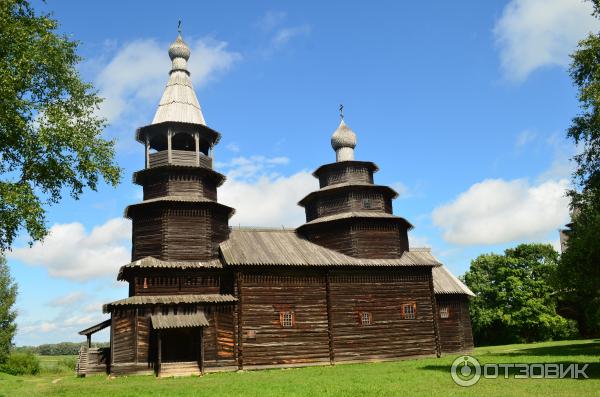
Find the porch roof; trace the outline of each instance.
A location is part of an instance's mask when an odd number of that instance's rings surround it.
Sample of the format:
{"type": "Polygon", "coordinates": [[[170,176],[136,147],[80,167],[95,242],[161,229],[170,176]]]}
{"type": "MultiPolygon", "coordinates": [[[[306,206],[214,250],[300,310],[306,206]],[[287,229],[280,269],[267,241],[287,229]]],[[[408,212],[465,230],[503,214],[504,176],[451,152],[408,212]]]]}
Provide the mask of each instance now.
{"type": "Polygon", "coordinates": [[[226,303],[235,302],[238,300],[234,296],[227,294],[205,294],[201,295],[197,294],[185,294],[180,295],[139,295],[130,297],[103,305],[103,313],[109,313],[112,308],[120,306],[130,306],[153,305],[161,304],[161,305],[184,304],[207,303],[226,303]]]}
{"type": "Polygon", "coordinates": [[[192,314],[169,314],[165,315],[161,314],[151,315],[151,321],[153,329],[166,329],[179,328],[202,327],[208,326],[209,324],[208,320],[203,312],[200,312],[192,314]]]}
{"type": "Polygon", "coordinates": [[[110,326],[111,324],[111,320],[109,317],[109,319],[90,327],[83,330],[78,333],[81,335],[90,335],[110,326]]]}

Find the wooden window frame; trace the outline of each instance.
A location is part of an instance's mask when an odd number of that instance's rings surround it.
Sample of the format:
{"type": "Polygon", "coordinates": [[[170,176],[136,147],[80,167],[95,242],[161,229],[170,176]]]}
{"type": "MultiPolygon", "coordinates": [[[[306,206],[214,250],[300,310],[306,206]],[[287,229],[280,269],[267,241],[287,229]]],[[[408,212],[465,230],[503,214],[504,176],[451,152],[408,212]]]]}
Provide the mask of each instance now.
{"type": "Polygon", "coordinates": [[[294,328],[296,323],[295,319],[295,315],[294,311],[289,310],[287,311],[280,311],[279,316],[281,328],[294,328]],[[286,319],[286,316],[290,316],[289,320],[286,319]]]}
{"type": "Polygon", "coordinates": [[[364,311],[366,312],[359,312],[359,324],[362,326],[369,326],[373,324],[372,312],[368,312],[364,311]],[[366,322],[365,320],[366,317],[366,322]]]}
{"type": "Polygon", "coordinates": [[[451,311],[449,306],[440,306],[440,318],[443,319],[449,319],[451,316],[451,311]],[[444,309],[446,310],[443,310],[444,309]]]}
{"type": "Polygon", "coordinates": [[[409,320],[413,320],[417,319],[417,309],[416,302],[408,302],[401,305],[401,313],[402,319],[409,320]],[[407,316],[407,312],[406,308],[408,307],[412,307],[412,316],[407,316]]]}

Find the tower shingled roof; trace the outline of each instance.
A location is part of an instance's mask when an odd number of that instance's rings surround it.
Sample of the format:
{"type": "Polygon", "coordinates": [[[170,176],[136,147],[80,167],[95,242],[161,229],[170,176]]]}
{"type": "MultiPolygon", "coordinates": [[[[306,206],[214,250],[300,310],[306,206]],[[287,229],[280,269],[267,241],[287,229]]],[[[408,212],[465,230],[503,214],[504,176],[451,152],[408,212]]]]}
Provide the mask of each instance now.
{"type": "Polygon", "coordinates": [[[206,125],[201,108],[195,93],[187,66],[187,62],[191,53],[190,49],[179,34],[175,41],[170,45],[168,53],[172,63],[170,75],[153,120],[151,124],[156,124],[164,122],[179,122],[206,125]]]}

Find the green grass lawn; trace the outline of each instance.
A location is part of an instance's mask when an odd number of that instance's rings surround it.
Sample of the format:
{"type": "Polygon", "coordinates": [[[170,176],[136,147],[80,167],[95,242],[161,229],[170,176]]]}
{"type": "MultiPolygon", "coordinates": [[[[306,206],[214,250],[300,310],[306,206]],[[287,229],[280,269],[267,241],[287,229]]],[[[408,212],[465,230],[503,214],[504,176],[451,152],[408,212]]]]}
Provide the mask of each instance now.
{"type": "Polygon", "coordinates": [[[460,395],[485,396],[519,396],[523,395],[564,396],[600,396],[600,340],[579,340],[520,345],[511,345],[477,348],[473,354],[482,363],[589,363],[587,380],[561,379],[482,379],[474,386],[465,388],[455,385],[450,376],[450,366],[456,355],[436,358],[377,363],[355,364],[275,370],[249,371],[208,374],[202,377],[194,377],[159,379],[151,376],[139,376],[112,378],[103,375],[77,379],[72,372],[53,372],[52,368],[61,367],[60,360],[65,358],[44,357],[42,375],[16,377],[0,373],[0,396],[147,396],[262,396],[393,396],[397,395],[456,396],[460,395]]]}

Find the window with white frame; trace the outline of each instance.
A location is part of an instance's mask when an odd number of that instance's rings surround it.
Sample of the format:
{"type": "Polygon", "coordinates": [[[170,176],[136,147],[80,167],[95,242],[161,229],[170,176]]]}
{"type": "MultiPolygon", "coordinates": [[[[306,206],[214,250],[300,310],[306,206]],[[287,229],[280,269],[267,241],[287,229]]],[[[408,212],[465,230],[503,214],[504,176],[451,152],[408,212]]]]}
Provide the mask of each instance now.
{"type": "Polygon", "coordinates": [[[294,325],[294,313],[290,311],[285,311],[287,312],[280,312],[280,322],[282,327],[285,328],[292,328],[294,325]]]}
{"type": "Polygon", "coordinates": [[[449,318],[450,316],[450,311],[448,306],[441,306],[440,309],[440,318],[445,319],[449,318]]]}
{"type": "Polygon", "coordinates": [[[372,323],[372,314],[369,312],[361,312],[360,315],[360,319],[361,325],[365,326],[366,325],[371,325],[372,323]]]}
{"type": "Polygon", "coordinates": [[[410,303],[402,305],[402,315],[403,319],[415,319],[416,317],[416,304],[414,303],[410,303]]]}

